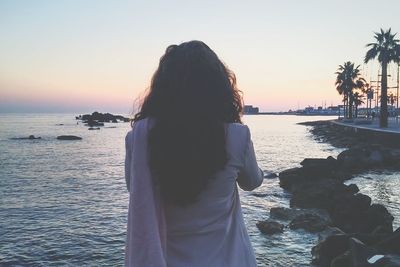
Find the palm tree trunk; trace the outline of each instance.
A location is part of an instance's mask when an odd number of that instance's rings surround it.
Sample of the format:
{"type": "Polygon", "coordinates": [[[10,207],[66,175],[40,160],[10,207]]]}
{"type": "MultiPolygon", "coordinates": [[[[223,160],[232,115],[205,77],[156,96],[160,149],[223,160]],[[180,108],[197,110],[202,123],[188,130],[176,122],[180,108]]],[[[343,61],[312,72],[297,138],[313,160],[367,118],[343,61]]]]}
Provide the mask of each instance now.
{"type": "Polygon", "coordinates": [[[382,62],[382,66],[381,89],[381,100],[380,119],[380,127],[383,128],[387,128],[388,126],[388,116],[387,97],[387,64],[386,62],[382,62]]]}
{"type": "Polygon", "coordinates": [[[349,113],[348,111],[349,115],[349,119],[352,119],[353,117],[353,101],[354,103],[352,93],[350,93],[349,96],[349,113]]]}
{"type": "Polygon", "coordinates": [[[359,117],[358,116],[358,106],[356,103],[355,108],[355,118],[359,117]]]}

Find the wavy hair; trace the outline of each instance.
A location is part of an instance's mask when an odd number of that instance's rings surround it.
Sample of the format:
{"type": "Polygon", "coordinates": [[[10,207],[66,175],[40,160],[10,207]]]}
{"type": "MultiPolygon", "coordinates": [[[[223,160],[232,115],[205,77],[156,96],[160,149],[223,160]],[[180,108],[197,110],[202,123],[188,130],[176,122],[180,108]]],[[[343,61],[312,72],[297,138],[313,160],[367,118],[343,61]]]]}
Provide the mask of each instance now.
{"type": "Polygon", "coordinates": [[[215,173],[223,168],[228,160],[225,145],[225,123],[241,123],[243,104],[241,93],[237,88],[235,75],[225,66],[214,52],[204,43],[200,41],[192,41],[169,46],[160,60],[159,65],[152,78],[150,88],[141,105],[139,112],[135,114],[133,122],[149,117],[154,119],[154,126],[150,130],[148,138],[149,148],[149,164],[152,175],[160,187],[161,193],[165,200],[183,206],[195,202],[206,187],[209,180],[215,178],[215,173]]]}

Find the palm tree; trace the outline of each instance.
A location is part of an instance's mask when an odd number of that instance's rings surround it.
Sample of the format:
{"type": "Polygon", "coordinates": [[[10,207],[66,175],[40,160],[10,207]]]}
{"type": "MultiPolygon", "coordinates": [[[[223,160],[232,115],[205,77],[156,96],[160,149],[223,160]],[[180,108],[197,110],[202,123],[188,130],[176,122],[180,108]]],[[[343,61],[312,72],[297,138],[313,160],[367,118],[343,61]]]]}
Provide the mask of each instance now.
{"type": "Polygon", "coordinates": [[[399,40],[395,39],[396,33],[392,34],[390,28],[385,32],[382,28],[379,33],[375,33],[376,42],[374,43],[367,44],[367,47],[371,47],[367,52],[365,56],[365,63],[367,63],[371,60],[377,58],[381,66],[382,71],[381,86],[381,98],[380,121],[380,127],[384,128],[388,126],[388,118],[387,95],[387,68],[389,63],[394,62],[400,63],[400,49],[399,40]]]}
{"type": "Polygon", "coordinates": [[[353,116],[353,109],[354,99],[353,90],[358,89],[364,89],[366,82],[361,76],[359,68],[360,66],[355,67],[354,63],[347,61],[343,65],[339,65],[339,69],[335,73],[337,76],[335,84],[336,88],[340,95],[343,95],[343,100],[345,108],[345,117],[351,119],[353,116]]]}
{"type": "Polygon", "coordinates": [[[355,116],[357,119],[358,115],[358,106],[361,106],[359,105],[364,104],[364,101],[362,99],[363,95],[358,92],[355,92],[353,95],[354,102],[355,108],[355,116]]]}

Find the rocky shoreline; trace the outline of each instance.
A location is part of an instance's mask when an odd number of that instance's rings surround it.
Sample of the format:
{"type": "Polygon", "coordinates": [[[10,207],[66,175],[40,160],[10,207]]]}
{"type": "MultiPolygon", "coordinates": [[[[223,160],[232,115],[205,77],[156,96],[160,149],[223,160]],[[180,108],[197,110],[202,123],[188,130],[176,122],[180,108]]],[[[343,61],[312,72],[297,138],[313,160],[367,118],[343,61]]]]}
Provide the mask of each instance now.
{"type": "Polygon", "coordinates": [[[393,217],[384,205],[372,203],[370,196],[360,193],[356,184],[345,185],[343,182],[363,172],[379,169],[385,169],[400,170],[400,149],[373,142],[369,142],[367,138],[360,139],[328,121],[302,123],[303,125],[314,126],[310,130],[316,139],[323,142],[328,142],[337,147],[348,148],[335,157],[304,159],[301,163],[301,167],[289,169],[279,173],[280,186],[291,194],[290,208],[271,208],[269,220],[257,223],[257,227],[265,234],[277,234],[284,231],[285,225],[281,224],[273,219],[284,220],[288,221],[287,227],[293,230],[300,229],[319,234],[319,242],[312,248],[313,264],[320,266],[346,267],[355,266],[400,266],[400,228],[393,231],[393,217]]]}

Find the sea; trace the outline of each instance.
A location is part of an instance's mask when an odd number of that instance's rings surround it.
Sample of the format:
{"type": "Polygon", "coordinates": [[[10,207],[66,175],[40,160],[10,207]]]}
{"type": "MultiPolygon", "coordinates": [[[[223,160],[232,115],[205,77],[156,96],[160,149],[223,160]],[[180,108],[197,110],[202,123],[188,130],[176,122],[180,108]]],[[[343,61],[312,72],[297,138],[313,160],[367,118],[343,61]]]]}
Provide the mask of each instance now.
{"type": "MultiPolygon", "coordinates": [[[[123,266],[128,202],[128,197],[124,177],[124,138],[130,127],[129,123],[108,123],[99,130],[89,131],[87,127],[75,119],[76,114],[0,114],[0,266],[123,266]],[[73,141],[60,141],[55,138],[60,135],[78,135],[83,140],[73,141]],[[42,139],[30,140],[12,139],[34,135],[42,139]]],[[[319,236],[300,230],[291,230],[286,227],[283,233],[270,236],[260,233],[256,226],[257,221],[269,219],[269,210],[273,207],[289,207],[289,194],[280,188],[278,178],[269,178],[264,180],[262,186],[252,192],[240,192],[245,222],[253,245],[259,266],[311,266],[311,249],[317,242],[319,236]]],[[[333,119],[333,117],[274,115],[246,115],[243,122],[250,128],[259,166],[266,172],[277,173],[289,168],[297,167],[304,158],[337,156],[342,150],[325,143],[317,142],[310,133],[307,126],[297,125],[298,122],[333,119]]],[[[361,174],[346,183],[357,183],[361,192],[370,196],[373,202],[384,204],[395,217],[394,226],[399,228],[400,212],[400,172],[379,171],[361,174]]]]}

